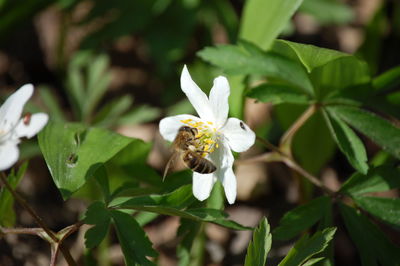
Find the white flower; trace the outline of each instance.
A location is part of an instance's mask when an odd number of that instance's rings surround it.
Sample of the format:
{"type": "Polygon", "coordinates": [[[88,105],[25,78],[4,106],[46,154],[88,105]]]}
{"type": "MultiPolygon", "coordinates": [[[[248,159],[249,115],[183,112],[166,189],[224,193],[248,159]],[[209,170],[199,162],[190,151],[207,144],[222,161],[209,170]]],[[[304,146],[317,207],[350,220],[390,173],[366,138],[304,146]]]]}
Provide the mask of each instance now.
{"type": "Polygon", "coordinates": [[[201,174],[193,171],[193,193],[196,198],[202,201],[208,198],[216,180],[220,180],[224,188],[226,197],[230,205],[235,202],[237,191],[237,187],[236,178],[232,168],[234,158],[231,151],[240,152],[245,151],[255,143],[255,133],[242,121],[236,118],[228,118],[229,105],[228,104],[228,99],[230,92],[229,84],[226,78],[222,76],[215,78],[209,97],[200,89],[192,79],[185,65],[181,75],[181,87],[200,117],[184,114],[165,118],[161,120],[159,126],[161,135],[168,141],[174,141],[179,129],[184,125],[197,128],[200,141],[199,147],[207,153],[206,158],[213,162],[217,169],[215,172],[208,174],[201,174]]]}
{"type": "Polygon", "coordinates": [[[30,138],[38,133],[46,124],[48,120],[48,115],[44,113],[39,113],[31,115],[27,115],[21,119],[23,108],[25,104],[33,94],[33,86],[30,84],[26,84],[19,89],[8,98],[0,108],[0,171],[10,168],[19,158],[19,152],[18,145],[20,141],[19,139],[23,137],[30,138]]]}

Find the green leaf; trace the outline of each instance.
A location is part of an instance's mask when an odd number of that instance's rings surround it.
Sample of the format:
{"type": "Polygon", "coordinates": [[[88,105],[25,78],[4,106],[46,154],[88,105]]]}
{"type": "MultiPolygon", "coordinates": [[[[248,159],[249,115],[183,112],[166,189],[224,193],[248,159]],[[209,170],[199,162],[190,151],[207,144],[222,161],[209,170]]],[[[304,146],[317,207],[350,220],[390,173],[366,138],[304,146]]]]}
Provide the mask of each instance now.
{"type": "MultiPolygon", "coordinates": [[[[370,82],[370,75],[368,66],[365,62],[358,59],[354,56],[344,56],[331,61],[319,67],[314,68],[310,75],[311,80],[315,90],[315,94],[318,99],[324,99],[340,90],[351,89],[352,87],[367,84],[370,82]]],[[[364,90],[367,91],[368,87],[364,90]]]]}
{"type": "Polygon", "coordinates": [[[323,25],[330,24],[345,24],[350,22],[354,17],[353,11],[351,7],[339,1],[335,0],[305,0],[299,9],[299,12],[303,12],[308,14],[315,18],[319,23],[323,25]]]}
{"type": "MultiPolygon", "coordinates": [[[[306,122],[299,130],[294,137],[292,148],[295,158],[297,158],[302,167],[312,173],[317,174],[320,170],[332,157],[336,149],[336,145],[332,137],[321,113],[317,112],[309,119],[306,122]]],[[[274,109],[276,116],[283,130],[287,130],[300,116],[305,110],[304,106],[289,104],[276,105],[274,109]]]]}
{"type": "Polygon", "coordinates": [[[103,54],[94,57],[89,61],[85,67],[87,68],[87,87],[86,99],[84,103],[83,116],[85,118],[90,115],[91,115],[95,108],[106,91],[111,81],[111,73],[107,72],[107,70],[109,63],[109,59],[107,55],[103,54]]]}
{"type": "Polygon", "coordinates": [[[227,79],[229,80],[229,84],[231,88],[231,93],[228,99],[229,103],[229,112],[230,116],[235,117],[241,119],[243,119],[244,99],[244,94],[246,89],[246,85],[244,81],[246,76],[242,75],[227,75],[227,79]]]}
{"type": "Polygon", "coordinates": [[[103,129],[95,128],[86,128],[84,125],[75,123],[49,123],[39,135],[39,145],[45,158],[48,167],[55,183],[62,195],[64,199],[69,197],[84,184],[95,173],[99,166],[106,162],[126,146],[134,140],[132,139],[103,129]]]}
{"type": "Polygon", "coordinates": [[[356,204],[365,210],[379,219],[400,229],[400,198],[390,198],[370,197],[366,197],[358,196],[354,198],[356,204]]]}
{"type": "MultiPolygon", "coordinates": [[[[318,266],[334,266],[334,244],[332,240],[328,245],[328,247],[318,255],[321,259],[321,261],[318,260],[318,266]]],[[[320,221],[316,230],[321,231],[329,227],[333,227],[333,207],[331,203],[324,211],[324,214],[320,221]]],[[[312,258],[309,262],[309,264],[313,262],[312,258]]]]}
{"type": "Polygon", "coordinates": [[[40,96],[48,110],[51,115],[51,119],[55,121],[65,121],[65,119],[64,115],[56,98],[48,87],[40,86],[39,91],[40,96]]]}
{"type": "Polygon", "coordinates": [[[201,227],[201,223],[191,220],[185,219],[181,219],[180,226],[177,233],[178,237],[182,239],[179,243],[177,249],[177,256],[179,259],[179,266],[187,266],[191,265],[192,261],[191,254],[191,250],[194,242],[197,236],[199,235],[201,227]]]}
{"type": "Polygon", "coordinates": [[[333,113],[327,112],[329,113],[324,112],[324,116],[333,137],[343,154],[344,153],[348,160],[355,169],[364,174],[368,172],[367,156],[365,148],[362,142],[352,129],[333,113]]]}
{"type": "Polygon", "coordinates": [[[123,212],[115,210],[110,211],[116,230],[119,241],[123,252],[126,265],[130,266],[143,265],[156,265],[148,259],[147,256],[152,257],[157,257],[157,252],[152,248],[152,244],[147,237],[144,231],[132,216],[123,212]]]}
{"type": "Polygon", "coordinates": [[[370,138],[374,142],[382,147],[383,149],[399,159],[400,157],[400,129],[388,121],[374,114],[358,108],[353,107],[341,106],[331,106],[333,107],[328,107],[328,111],[334,113],[343,120],[351,126],[370,138]]]}
{"type": "Polygon", "coordinates": [[[316,263],[315,258],[311,259],[311,257],[322,252],[324,250],[325,250],[329,243],[333,238],[337,228],[328,228],[322,231],[319,231],[310,238],[306,235],[299,240],[295,245],[289,252],[279,265],[280,266],[295,266],[302,265],[306,262],[306,265],[313,265],[310,263],[316,263]],[[313,260],[310,262],[309,260],[313,260]]]}
{"type": "Polygon", "coordinates": [[[252,75],[256,74],[265,75],[268,77],[276,78],[290,83],[303,89],[304,93],[313,94],[313,89],[311,83],[304,68],[298,63],[288,58],[273,52],[264,52],[250,43],[242,42],[242,46],[228,45],[221,45],[214,47],[207,47],[197,53],[202,59],[221,68],[229,74],[252,75]]]}
{"type": "Polygon", "coordinates": [[[247,98],[248,97],[254,98],[262,102],[269,102],[273,104],[287,103],[302,104],[308,104],[310,100],[309,100],[308,96],[301,92],[297,89],[287,84],[273,83],[265,83],[249,90],[246,94],[247,98]]]}
{"type": "Polygon", "coordinates": [[[98,111],[94,119],[93,120],[93,124],[97,126],[109,127],[110,126],[115,125],[116,120],[118,120],[122,115],[124,113],[130,109],[132,105],[133,101],[132,97],[130,95],[126,95],[115,99],[114,99],[109,102],[102,108],[98,111]]]}
{"type": "MultiPolygon", "coordinates": [[[[13,207],[14,203],[14,199],[10,192],[3,185],[0,189],[0,226],[9,227],[13,227],[16,221],[16,217],[15,212],[13,207]]],[[[13,189],[17,189],[16,188],[24,175],[28,166],[26,161],[18,170],[16,174],[13,168],[7,179],[8,182],[13,189]]]]}
{"type": "Polygon", "coordinates": [[[253,235],[253,239],[248,246],[245,261],[245,266],[264,266],[266,262],[267,255],[271,247],[272,243],[272,237],[270,231],[270,227],[266,218],[263,218],[258,227],[254,230],[253,235]]]}
{"type": "Polygon", "coordinates": [[[268,1],[260,0],[247,0],[244,7],[241,23],[239,37],[243,39],[258,45],[264,50],[267,50],[271,45],[273,41],[282,31],[290,18],[301,4],[303,0],[272,0],[268,1]]]}
{"type": "Polygon", "coordinates": [[[324,257],[316,257],[318,258],[314,258],[308,259],[304,264],[303,262],[302,266],[310,266],[322,261],[323,259],[324,261],[324,257]]]}
{"type": "Polygon", "coordinates": [[[292,58],[295,56],[302,63],[310,74],[315,68],[323,66],[332,61],[342,57],[347,57],[351,56],[351,55],[334,50],[319,47],[312,45],[305,44],[287,41],[285,40],[275,40],[273,50],[274,51],[292,58]]]}
{"type": "Polygon", "coordinates": [[[109,210],[106,207],[103,202],[93,202],[88,208],[85,214],[83,221],[85,223],[95,225],[85,232],[85,244],[86,248],[93,248],[99,245],[102,240],[104,239],[108,232],[109,226],[111,222],[111,218],[109,210]]]}
{"type": "Polygon", "coordinates": [[[400,261],[400,249],[392,244],[383,233],[379,230],[377,226],[372,223],[363,215],[355,209],[341,203],[339,203],[339,208],[345,223],[347,230],[355,244],[359,252],[362,265],[393,265],[393,262],[397,262],[400,261]]]}
{"type": "Polygon", "coordinates": [[[400,85],[400,66],[391,69],[385,72],[377,77],[373,79],[372,84],[376,92],[377,92],[381,93],[386,92],[400,85]]]}
{"type": "Polygon", "coordinates": [[[400,180],[399,178],[400,174],[400,170],[392,166],[382,166],[375,168],[371,169],[366,176],[360,173],[356,173],[349,178],[341,187],[340,192],[350,195],[354,196],[372,192],[376,192],[385,191],[396,188],[400,188],[400,180]]]}
{"type": "Polygon", "coordinates": [[[299,234],[313,225],[324,216],[326,210],[330,205],[330,197],[319,197],[286,213],[280,221],[279,226],[273,231],[273,235],[274,239],[286,240],[294,237],[299,234]]]}
{"type": "Polygon", "coordinates": [[[235,222],[226,219],[227,215],[220,210],[203,208],[201,209],[183,209],[195,201],[195,199],[192,194],[191,185],[186,185],[170,193],[162,195],[153,195],[129,198],[124,197],[116,198],[110,203],[110,207],[121,209],[131,209],[152,212],[165,215],[177,216],[197,221],[211,222],[226,227],[237,230],[248,230],[252,228],[243,226],[235,222]]]}
{"type": "Polygon", "coordinates": [[[96,171],[94,175],[96,180],[99,187],[102,192],[104,200],[107,204],[111,199],[111,195],[110,190],[108,177],[106,168],[104,166],[100,166],[98,170],[96,171]]]}
{"type": "Polygon", "coordinates": [[[147,105],[142,105],[125,114],[120,117],[117,122],[120,125],[127,125],[127,124],[131,125],[150,122],[151,121],[159,117],[161,113],[161,109],[157,108],[147,105]]]}
{"type": "Polygon", "coordinates": [[[139,224],[139,225],[143,227],[144,226],[151,222],[159,216],[157,213],[143,212],[141,212],[135,215],[135,219],[139,224]]]}
{"type": "Polygon", "coordinates": [[[128,198],[126,197],[122,197],[114,199],[110,204],[110,206],[122,208],[126,208],[128,205],[130,209],[134,206],[141,207],[139,206],[145,207],[156,206],[171,207],[179,209],[186,207],[195,201],[192,193],[192,189],[190,185],[185,185],[174,191],[170,193],[162,195],[149,195],[137,197],[128,198]]]}

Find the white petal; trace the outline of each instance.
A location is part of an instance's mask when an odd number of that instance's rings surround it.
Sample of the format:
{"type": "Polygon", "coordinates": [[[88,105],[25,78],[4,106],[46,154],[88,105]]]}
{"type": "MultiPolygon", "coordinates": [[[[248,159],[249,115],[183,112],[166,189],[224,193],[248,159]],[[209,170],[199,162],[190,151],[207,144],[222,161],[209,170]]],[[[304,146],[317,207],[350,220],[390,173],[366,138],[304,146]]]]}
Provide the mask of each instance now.
{"type": "Polygon", "coordinates": [[[221,174],[227,170],[225,169],[231,168],[233,164],[234,160],[234,158],[229,146],[229,145],[225,139],[223,138],[219,143],[219,148],[216,149],[210,156],[210,160],[216,165],[217,169],[217,170],[216,174],[219,179],[220,175],[218,172],[221,172],[221,174]]]}
{"type": "Polygon", "coordinates": [[[229,204],[233,204],[235,201],[237,193],[237,184],[236,177],[232,169],[233,168],[228,168],[224,173],[221,181],[223,185],[226,197],[229,203],[229,204]]]}
{"type": "Polygon", "coordinates": [[[29,121],[26,124],[22,118],[15,129],[16,135],[17,137],[22,138],[20,137],[25,137],[30,138],[34,136],[47,124],[48,120],[48,115],[44,113],[36,113],[31,116],[29,121]]]}
{"type": "Polygon", "coordinates": [[[184,120],[191,119],[196,122],[200,121],[200,119],[199,118],[192,115],[182,114],[184,115],[180,115],[168,117],[164,118],[160,121],[159,126],[160,133],[165,140],[172,142],[175,138],[178,132],[179,128],[185,125],[181,120],[184,120]]]}
{"type": "Polygon", "coordinates": [[[213,86],[210,92],[209,99],[210,105],[212,109],[215,118],[215,122],[217,127],[224,125],[227,119],[229,110],[228,98],[230,94],[230,89],[228,81],[225,77],[221,76],[215,78],[213,86]]]}
{"type": "Polygon", "coordinates": [[[6,170],[7,169],[13,166],[17,161],[19,157],[19,150],[17,146],[18,142],[13,141],[9,141],[0,145],[0,171],[6,170]]]}
{"type": "Polygon", "coordinates": [[[10,96],[8,98],[0,108],[0,129],[5,132],[7,132],[15,126],[18,122],[20,118],[25,104],[32,95],[33,93],[33,84],[26,84],[19,89],[10,96]]]}
{"type": "Polygon", "coordinates": [[[182,90],[186,95],[200,117],[201,118],[208,121],[212,120],[214,122],[213,112],[212,112],[209,101],[206,95],[197,85],[192,79],[190,75],[186,66],[186,64],[182,70],[181,79],[181,86],[182,90]]]}
{"type": "Polygon", "coordinates": [[[213,174],[202,174],[195,172],[193,174],[193,185],[192,190],[193,188],[193,194],[198,200],[202,201],[206,199],[210,196],[210,193],[214,184],[216,180],[213,174]]]}
{"type": "Polygon", "coordinates": [[[217,166],[217,171],[213,174],[220,180],[224,187],[225,194],[229,203],[232,204],[235,202],[237,190],[236,179],[232,169],[234,158],[228,143],[223,139],[220,143],[219,148],[210,156],[212,160],[217,166]]]}
{"type": "Polygon", "coordinates": [[[245,151],[251,147],[255,141],[255,133],[242,121],[236,118],[229,118],[226,124],[221,130],[228,142],[231,149],[236,152],[241,152],[245,151]]]}

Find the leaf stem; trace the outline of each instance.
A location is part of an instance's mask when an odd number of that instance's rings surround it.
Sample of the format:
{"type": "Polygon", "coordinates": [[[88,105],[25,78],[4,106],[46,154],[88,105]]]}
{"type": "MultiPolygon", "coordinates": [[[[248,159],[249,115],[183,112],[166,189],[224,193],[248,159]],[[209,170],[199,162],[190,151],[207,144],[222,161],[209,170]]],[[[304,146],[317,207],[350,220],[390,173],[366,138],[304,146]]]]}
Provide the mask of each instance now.
{"type": "Polygon", "coordinates": [[[24,208],[28,211],[35,221],[51,239],[54,243],[59,243],[60,245],[60,249],[64,256],[69,266],[76,266],[77,264],[76,263],[69,252],[69,250],[65,248],[57,237],[47,226],[44,222],[28,204],[11,186],[8,182],[6,176],[4,172],[1,172],[0,177],[1,180],[4,185],[9,191],[17,202],[24,208]]]}
{"type": "Polygon", "coordinates": [[[307,108],[307,109],[292,125],[285,133],[282,137],[280,143],[280,150],[288,154],[291,154],[290,148],[292,143],[293,138],[296,133],[305,123],[316,111],[319,107],[315,104],[311,105],[307,108]]]}
{"type": "Polygon", "coordinates": [[[38,235],[44,233],[44,230],[41,228],[8,228],[0,227],[0,233],[1,235],[12,234],[23,234],[38,235]]]}
{"type": "Polygon", "coordinates": [[[329,195],[333,197],[337,197],[337,192],[334,191],[327,187],[316,177],[307,171],[303,168],[295,161],[291,155],[286,153],[279,148],[275,146],[268,141],[257,136],[256,139],[266,146],[265,147],[271,150],[273,152],[263,154],[243,161],[243,163],[248,162],[261,161],[259,160],[269,161],[273,161],[267,159],[274,158],[274,161],[280,161],[286,164],[290,168],[294,170],[303,176],[316,186],[320,188],[329,195]],[[276,156],[273,156],[274,152],[276,156]]]}

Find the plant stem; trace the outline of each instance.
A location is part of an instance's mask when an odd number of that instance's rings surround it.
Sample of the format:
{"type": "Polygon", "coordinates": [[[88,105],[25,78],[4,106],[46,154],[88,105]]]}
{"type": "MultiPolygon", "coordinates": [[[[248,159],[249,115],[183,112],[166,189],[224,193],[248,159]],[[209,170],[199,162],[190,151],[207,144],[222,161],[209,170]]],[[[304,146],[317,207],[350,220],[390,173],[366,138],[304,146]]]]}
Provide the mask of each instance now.
{"type": "Polygon", "coordinates": [[[295,161],[290,157],[285,157],[284,156],[283,161],[288,167],[293,169],[306,178],[312,183],[323,190],[325,192],[331,196],[336,196],[336,192],[327,187],[316,177],[308,172],[303,168],[295,161]]]}
{"type": "Polygon", "coordinates": [[[5,228],[1,227],[0,230],[0,231],[3,235],[10,234],[23,234],[38,235],[44,232],[45,231],[41,228],[5,228]]]}
{"type": "Polygon", "coordinates": [[[288,154],[291,154],[290,149],[293,138],[295,134],[305,123],[315,112],[317,109],[317,105],[314,104],[309,106],[307,110],[299,117],[285,133],[282,137],[280,143],[280,150],[288,154]]]}
{"type": "Polygon", "coordinates": [[[280,161],[286,164],[290,168],[294,170],[303,176],[315,185],[331,196],[336,196],[337,193],[324,185],[319,179],[307,171],[303,168],[293,159],[291,155],[286,153],[279,148],[275,146],[268,141],[257,136],[257,140],[264,144],[266,147],[272,151],[272,153],[266,153],[243,161],[243,163],[248,162],[260,161],[261,158],[265,161],[273,161],[267,159],[274,158],[274,161],[280,161]],[[276,156],[272,156],[275,152],[276,156]]]}
{"type": "Polygon", "coordinates": [[[47,226],[44,222],[28,204],[11,186],[8,182],[6,176],[3,171],[2,173],[1,171],[0,178],[1,180],[4,185],[9,191],[17,202],[30,213],[30,214],[34,219],[37,224],[41,227],[52,240],[53,242],[61,244],[60,245],[60,249],[64,256],[64,257],[70,266],[74,266],[77,265],[76,263],[67,249],[62,245],[57,237],[47,226]]]}

